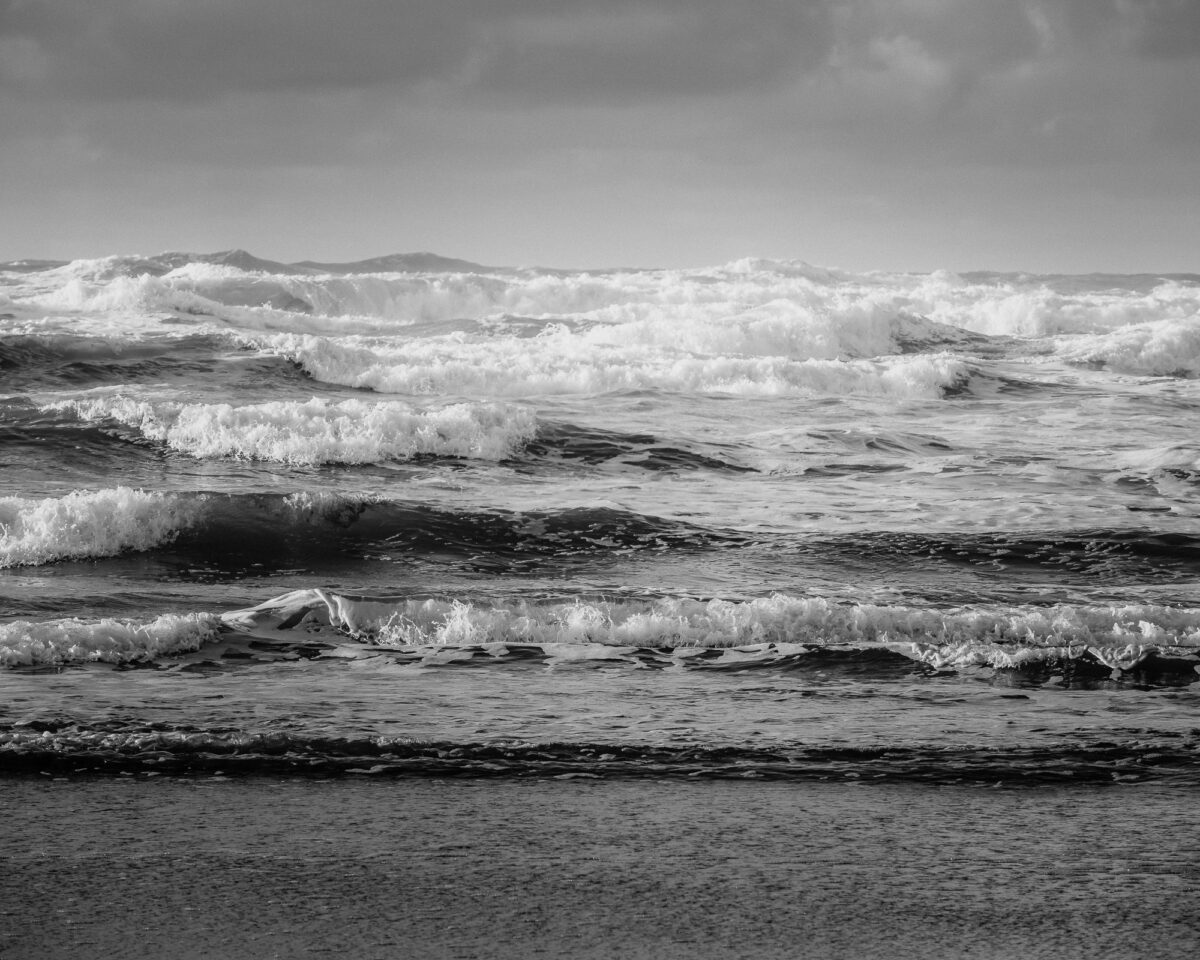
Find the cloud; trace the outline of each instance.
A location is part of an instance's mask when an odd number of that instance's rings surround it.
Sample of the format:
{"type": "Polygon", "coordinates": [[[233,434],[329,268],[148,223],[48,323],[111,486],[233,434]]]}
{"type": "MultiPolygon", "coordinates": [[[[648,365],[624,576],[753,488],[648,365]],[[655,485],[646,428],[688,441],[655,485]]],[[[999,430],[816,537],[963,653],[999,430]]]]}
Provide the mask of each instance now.
{"type": "Polygon", "coordinates": [[[608,101],[734,93],[766,87],[824,64],[834,41],[834,4],[819,0],[756,0],[752,3],[732,4],[718,0],[598,3],[558,3],[495,23],[487,40],[479,73],[479,86],[504,96],[523,95],[554,100],[608,101]]]}
{"type": "Polygon", "coordinates": [[[447,75],[467,60],[473,43],[470,4],[456,1],[399,3],[377,0],[337,3],[308,0],[105,0],[7,0],[0,9],[0,38],[23,45],[28,61],[37,56],[43,66],[40,76],[27,78],[26,91],[99,99],[148,98],[170,100],[206,100],[231,92],[342,88],[384,84],[404,86],[447,75]]]}
{"type": "Polygon", "coordinates": [[[0,86],[22,94],[92,100],[150,99],[190,103],[271,92],[326,92],[383,87],[399,94],[434,86],[455,97],[487,103],[629,103],[766,90],[813,75],[895,74],[900,84],[953,87],[961,98],[983,77],[1088,48],[1142,59],[1200,56],[1200,4],[1192,0],[753,0],[737,4],[713,0],[322,0],[0,0],[0,86]]]}
{"type": "Polygon", "coordinates": [[[0,0],[0,172],[11,186],[11,238],[45,236],[49,254],[57,255],[70,228],[105,253],[119,224],[128,249],[183,244],[182,230],[228,245],[335,235],[363,256],[403,243],[392,231],[409,230],[416,247],[438,246],[482,260],[629,260],[626,244],[641,242],[645,260],[686,260],[719,235],[740,238],[725,251],[738,256],[775,238],[776,252],[869,263],[863,243],[883,251],[901,219],[928,223],[931,264],[1006,227],[1017,252],[1039,230],[1050,262],[1054,238],[1081,221],[1094,225],[1081,251],[1106,240],[1117,250],[1136,222],[1163,221],[1162,238],[1194,234],[1199,123],[1193,92],[1200,81],[1200,0],[569,0],[0,0]],[[795,246],[807,237],[836,235],[828,254],[795,246]],[[461,246],[492,231],[493,251],[461,246]]]}
{"type": "Polygon", "coordinates": [[[1103,45],[1151,59],[1200,58],[1200,5],[1193,0],[1058,0],[1045,4],[1060,13],[1063,26],[1077,36],[1096,45],[1103,45]]]}
{"type": "Polygon", "coordinates": [[[828,0],[759,0],[741,7],[714,0],[610,0],[602,5],[576,0],[359,0],[205,0],[0,0],[0,48],[11,67],[0,74],[0,82],[24,92],[92,99],[208,100],[230,94],[385,86],[400,90],[438,81],[480,94],[555,100],[570,98],[596,100],[668,96],[743,87],[766,82],[808,56],[819,60],[828,42],[828,0]]]}

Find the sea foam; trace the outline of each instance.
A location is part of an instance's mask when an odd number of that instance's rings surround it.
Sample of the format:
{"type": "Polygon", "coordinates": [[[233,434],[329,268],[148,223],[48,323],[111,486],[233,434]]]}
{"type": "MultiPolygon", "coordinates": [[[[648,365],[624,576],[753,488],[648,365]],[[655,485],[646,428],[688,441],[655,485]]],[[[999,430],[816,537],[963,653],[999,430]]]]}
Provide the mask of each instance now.
{"type": "Polygon", "coordinates": [[[836,603],[824,598],[800,598],[780,595],[740,602],[679,599],[560,603],[516,603],[486,606],[451,600],[386,600],[351,597],[319,589],[292,592],[248,609],[229,612],[221,618],[230,628],[260,636],[284,637],[287,630],[343,636],[392,647],[521,645],[555,645],[671,649],[743,648],[771,656],[801,653],[810,648],[885,648],[938,668],[982,665],[1007,669],[1087,655],[1115,669],[1131,669],[1152,653],[1195,659],[1200,658],[1200,610],[1151,605],[966,608],[941,609],[836,603]]]}
{"type": "Polygon", "coordinates": [[[77,662],[127,663],[193,651],[219,636],[222,625],[217,617],[206,614],[175,615],[166,614],[147,622],[119,619],[85,620],[74,618],[38,622],[20,621],[0,624],[0,666],[43,666],[77,662]]]}
{"type": "Polygon", "coordinates": [[[1115,372],[1147,376],[1200,377],[1200,314],[1186,319],[1170,319],[1128,326],[1106,334],[1057,339],[1055,347],[1058,355],[1071,362],[1103,366],[1115,372]]]}
{"type": "Polygon", "coordinates": [[[623,341],[659,337],[687,349],[733,353],[776,354],[799,358],[868,357],[895,352],[897,324],[912,319],[982,335],[1037,338],[1076,334],[1102,334],[1140,323],[1193,320],[1200,315],[1200,285],[1169,280],[1148,284],[1145,277],[1115,278],[1107,285],[1076,278],[993,275],[969,278],[941,271],[929,274],[855,273],[814,267],[797,261],[744,260],[703,269],[579,271],[476,268],[466,264],[452,270],[389,270],[383,259],[356,272],[322,272],[313,266],[273,264],[247,256],[222,259],[173,254],[156,257],[115,257],[73,263],[38,272],[10,274],[3,294],[18,312],[113,313],[130,318],[156,312],[206,315],[243,332],[285,330],[334,335],[396,332],[410,326],[502,321],[509,317],[605,328],[595,335],[623,341]]]}
{"type": "Polygon", "coordinates": [[[357,464],[409,459],[421,455],[499,460],[510,456],[536,433],[536,417],[527,409],[491,404],[455,404],[432,410],[418,410],[402,402],[330,401],[315,397],[307,401],[276,401],[244,405],[144,401],[121,395],[57,402],[41,409],[70,411],[86,421],[114,420],[137,428],[144,436],[199,458],[231,457],[300,464],[344,463],[357,464]]]}
{"type": "Polygon", "coordinates": [[[80,559],[115,555],[122,552],[147,550],[170,540],[196,520],[198,503],[167,494],[117,487],[98,491],[77,491],[60,498],[32,499],[9,497],[0,499],[0,568],[39,564],[65,559],[80,559]]]}
{"type": "Polygon", "coordinates": [[[291,358],[320,381],[389,393],[512,396],[597,393],[641,389],[726,393],[753,396],[794,395],[861,395],[935,399],[967,382],[973,369],[966,361],[947,355],[888,357],[877,360],[790,359],[785,356],[746,356],[704,355],[679,350],[649,349],[644,345],[600,345],[563,331],[531,339],[470,341],[459,338],[445,338],[402,345],[354,338],[332,339],[300,335],[277,335],[259,340],[260,347],[291,358]]]}

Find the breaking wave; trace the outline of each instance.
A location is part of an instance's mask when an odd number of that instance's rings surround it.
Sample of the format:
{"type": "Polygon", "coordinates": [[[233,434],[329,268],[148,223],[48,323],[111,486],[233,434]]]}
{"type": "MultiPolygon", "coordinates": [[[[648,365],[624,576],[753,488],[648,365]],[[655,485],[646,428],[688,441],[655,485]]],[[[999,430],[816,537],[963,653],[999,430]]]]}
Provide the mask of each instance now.
{"type": "Polygon", "coordinates": [[[738,535],[607,507],[525,512],[444,510],[417,503],[327,494],[167,494],[120,488],[92,492],[78,491],[61,498],[0,500],[0,568],[168,549],[174,559],[199,570],[221,563],[238,570],[249,564],[272,569],[302,561],[312,565],[417,554],[434,561],[447,558],[507,566],[612,555],[627,558],[639,552],[696,549],[738,541],[738,535]]]}
{"type": "MultiPolygon", "coordinates": [[[[386,648],[478,648],[484,656],[500,656],[508,645],[536,646],[552,659],[621,659],[643,650],[667,651],[670,661],[685,662],[707,651],[724,651],[706,665],[740,667],[790,661],[817,652],[872,649],[892,652],[939,670],[978,667],[1022,669],[1085,659],[1111,671],[1131,671],[1151,657],[1200,663],[1200,610],[1152,605],[952,608],[944,609],[835,603],[823,598],[772,597],[740,602],[676,599],[559,603],[519,603],[487,606],[448,600],[395,600],[359,598],[318,589],[293,592],[221,618],[229,628],[267,638],[294,635],[328,640],[343,636],[386,648]]],[[[425,651],[431,663],[447,662],[444,657],[425,651]]]]}
{"type": "Polygon", "coordinates": [[[199,519],[198,502],[168,494],[118,487],[94,492],[77,491],[60,498],[33,499],[9,497],[0,499],[0,568],[41,564],[57,560],[104,557],[127,551],[144,551],[168,542],[199,519]]]}
{"type": "Polygon", "coordinates": [[[424,341],[403,346],[344,338],[337,340],[309,336],[279,335],[264,339],[261,347],[284,354],[320,381],[388,393],[511,396],[599,393],[639,389],[724,393],[754,396],[795,395],[858,395],[935,399],[964,388],[974,372],[970,364],[948,355],[891,357],[879,360],[791,360],[784,356],[704,356],[669,350],[647,351],[643,346],[587,345],[568,332],[562,331],[532,340],[467,342],[457,338],[424,341]]]}
{"type": "Polygon", "coordinates": [[[74,618],[38,622],[24,621],[0,623],[0,666],[48,666],[84,662],[101,662],[115,664],[146,661],[196,650],[221,634],[221,624],[217,617],[207,614],[172,615],[165,614],[147,622],[107,618],[92,621],[74,618]]]}
{"type": "Polygon", "coordinates": [[[418,410],[402,402],[329,401],[315,397],[307,401],[276,401],[245,405],[145,401],[121,395],[66,401],[44,406],[43,411],[69,412],[88,422],[114,421],[135,428],[142,436],[198,458],[227,457],[297,464],[363,464],[430,456],[500,460],[511,456],[536,433],[536,417],[528,410],[489,404],[456,404],[432,410],[418,410]]]}
{"type": "Polygon", "coordinates": [[[523,317],[544,320],[567,319],[625,330],[624,336],[677,336],[690,349],[721,338],[731,351],[764,349],[816,358],[890,354],[906,323],[931,324],[953,338],[967,331],[977,335],[1033,337],[1102,333],[1137,324],[1195,319],[1200,313],[1200,286],[1193,277],[1045,277],[1009,274],[859,274],[820,268],[798,261],[742,260],[707,269],[577,271],[495,268],[426,255],[393,256],[352,264],[276,264],[237,250],[218,254],[165,254],[154,257],[114,257],[11,271],[9,300],[20,311],[177,311],[220,316],[253,327],[276,326],[284,314],[315,334],[321,332],[320,319],[338,320],[337,333],[383,331],[385,326],[523,317]]]}
{"type": "Polygon", "coordinates": [[[1184,319],[1161,320],[1124,327],[1110,333],[1058,339],[1056,353],[1070,362],[1104,367],[1115,372],[1145,376],[1200,377],[1200,314],[1184,319]]]}
{"type": "Polygon", "coordinates": [[[1018,671],[1045,682],[1052,674],[1109,679],[1129,675],[1175,684],[1200,681],[1200,609],[1149,604],[1022,606],[1000,605],[936,608],[837,602],[821,597],[772,596],[742,601],[678,598],[553,601],[547,600],[472,601],[441,599],[356,597],[322,589],[305,589],[224,614],[163,615],[152,621],[63,619],[40,622],[20,621],[0,625],[0,665],[43,666],[96,661],[116,664],[151,661],[192,652],[223,637],[226,641],[249,640],[345,661],[348,654],[337,649],[349,642],[362,645],[360,656],[379,656],[424,667],[488,663],[621,664],[636,668],[704,670],[803,669],[854,659],[883,677],[895,675],[898,663],[909,663],[909,671],[1018,671]]]}

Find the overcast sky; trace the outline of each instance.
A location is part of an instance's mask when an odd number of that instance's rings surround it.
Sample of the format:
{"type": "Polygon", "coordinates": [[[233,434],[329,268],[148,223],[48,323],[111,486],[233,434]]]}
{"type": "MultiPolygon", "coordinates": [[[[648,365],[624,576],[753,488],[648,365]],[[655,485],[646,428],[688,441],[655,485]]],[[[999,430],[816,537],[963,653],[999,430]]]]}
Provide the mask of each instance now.
{"type": "Polygon", "coordinates": [[[695,266],[749,256],[792,258],[853,269],[1021,269],[1043,271],[1200,271],[1200,0],[0,0],[0,259],[242,248],[272,259],[347,260],[421,249],[493,264],[695,266]]]}

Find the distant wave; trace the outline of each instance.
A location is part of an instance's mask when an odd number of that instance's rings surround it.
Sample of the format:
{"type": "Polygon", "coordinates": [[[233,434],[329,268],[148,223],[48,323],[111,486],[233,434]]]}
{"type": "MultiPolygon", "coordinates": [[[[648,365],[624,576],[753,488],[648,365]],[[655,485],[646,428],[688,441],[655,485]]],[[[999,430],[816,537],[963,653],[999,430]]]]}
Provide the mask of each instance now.
{"type": "Polygon", "coordinates": [[[512,396],[589,394],[636,389],[725,393],[752,396],[801,395],[859,395],[937,399],[948,392],[961,391],[972,376],[972,366],[949,355],[891,357],[879,360],[793,360],[778,356],[702,356],[667,350],[648,351],[639,345],[598,347],[567,335],[515,341],[424,341],[401,347],[373,342],[277,334],[262,341],[263,348],[284,354],[321,381],[389,393],[512,396]]]}
{"type": "Polygon", "coordinates": [[[349,264],[277,263],[238,250],[216,254],[173,254],[10,266],[5,277],[6,301],[20,314],[60,311],[173,311],[218,316],[253,329],[284,329],[279,318],[290,317],[291,329],[319,333],[383,332],[387,327],[516,316],[630,328],[622,337],[635,336],[639,324],[695,350],[715,336],[725,339],[731,352],[761,352],[764,342],[776,343],[775,352],[804,357],[873,356],[893,352],[888,341],[961,339],[966,335],[1033,337],[1107,333],[1127,326],[1165,321],[1193,321],[1200,313],[1200,279],[1193,276],[1044,277],[1012,274],[860,274],[816,267],[802,262],[747,259],[709,268],[682,270],[562,270],[497,268],[426,254],[389,256],[349,264]],[[914,337],[906,325],[926,324],[926,333],[914,337]],[[320,318],[342,321],[322,330],[320,318]]]}

